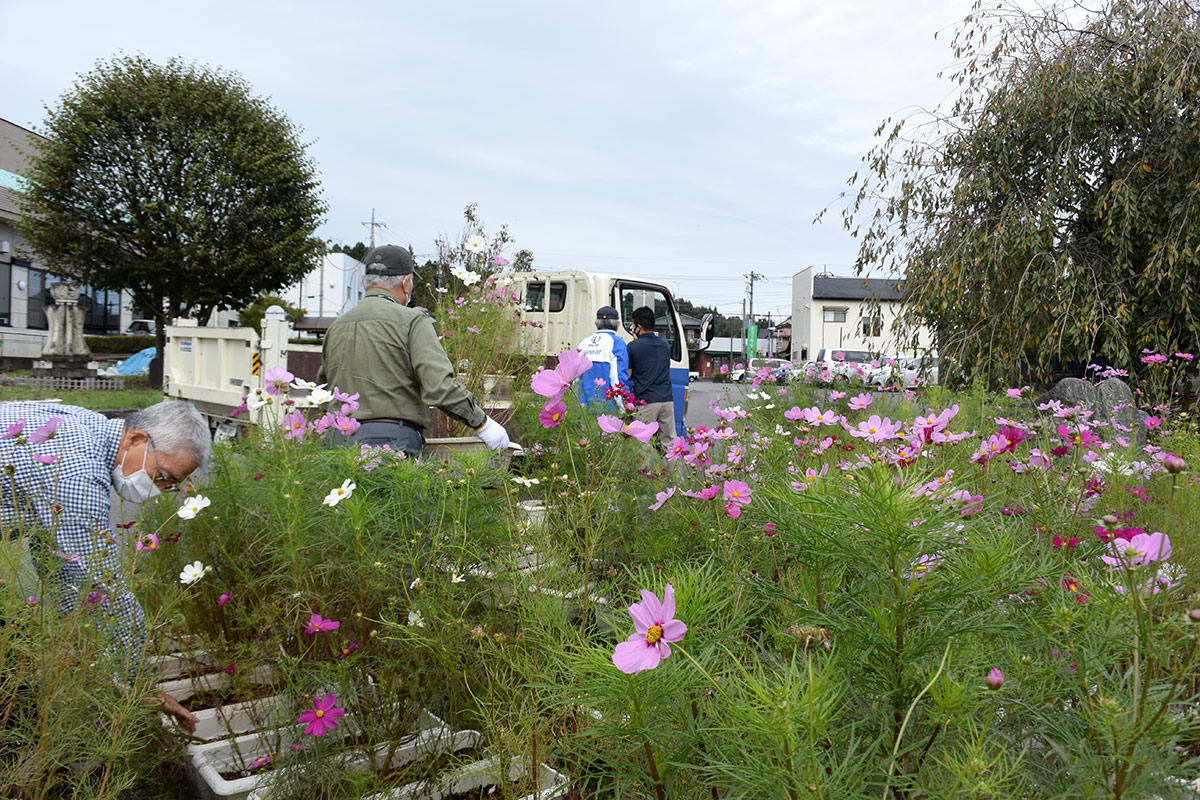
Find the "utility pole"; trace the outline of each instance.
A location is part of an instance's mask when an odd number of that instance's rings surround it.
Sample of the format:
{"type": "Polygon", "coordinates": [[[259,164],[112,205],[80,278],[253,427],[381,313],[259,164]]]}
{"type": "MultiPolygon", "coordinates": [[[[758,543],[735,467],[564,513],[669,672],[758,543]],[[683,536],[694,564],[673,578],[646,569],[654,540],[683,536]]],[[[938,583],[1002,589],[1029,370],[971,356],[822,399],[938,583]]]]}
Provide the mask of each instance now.
{"type": "Polygon", "coordinates": [[[377,223],[375,220],[375,209],[373,208],[370,222],[362,222],[361,224],[370,228],[370,249],[374,249],[375,245],[375,228],[385,227],[385,223],[377,223]]]}
{"type": "Polygon", "coordinates": [[[750,359],[749,348],[749,325],[756,325],[753,315],[754,284],[756,280],[765,280],[765,276],[752,270],[749,274],[744,275],[748,282],[749,306],[749,314],[748,314],[744,340],[745,340],[747,348],[746,356],[750,359]]]}

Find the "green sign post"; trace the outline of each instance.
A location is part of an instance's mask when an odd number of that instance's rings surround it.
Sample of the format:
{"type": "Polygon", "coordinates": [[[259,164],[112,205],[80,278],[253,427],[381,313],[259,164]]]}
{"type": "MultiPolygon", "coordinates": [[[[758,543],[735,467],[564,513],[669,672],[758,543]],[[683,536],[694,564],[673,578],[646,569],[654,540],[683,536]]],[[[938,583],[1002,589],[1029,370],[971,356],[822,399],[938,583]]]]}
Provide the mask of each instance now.
{"type": "Polygon", "coordinates": [[[748,327],[747,334],[747,359],[757,357],[757,346],[758,330],[757,325],[752,324],[748,327]]]}

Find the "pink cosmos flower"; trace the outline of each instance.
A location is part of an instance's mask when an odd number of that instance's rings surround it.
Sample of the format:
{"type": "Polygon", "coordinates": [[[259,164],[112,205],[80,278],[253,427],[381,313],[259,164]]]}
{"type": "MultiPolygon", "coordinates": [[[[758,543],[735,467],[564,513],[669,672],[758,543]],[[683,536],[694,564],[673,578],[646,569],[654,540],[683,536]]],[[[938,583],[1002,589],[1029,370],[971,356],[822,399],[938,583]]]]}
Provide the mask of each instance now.
{"type": "Polygon", "coordinates": [[[1160,417],[1153,416],[1149,416],[1145,419],[1144,423],[1149,430],[1156,430],[1161,426],[1163,421],[1160,417]]]}
{"type": "Polygon", "coordinates": [[[310,431],[316,435],[323,435],[328,429],[334,425],[335,417],[331,412],[327,412],[311,424],[310,431]]]}
{"type": "Polygon", "coordinates": [[[1179,358],[1188,361],[1193,361],[1194,355],[1190,353],[1177,352],[1174,355],[1179,358]]]}
{"type": "Polygon", "coordinates": [[[687,455],[690,453],[690,445],[685,437],[675,437],[670,447],[664,456],[666,460],[674,460],[687,455]]]}
{"type": "Polygon", "coordinates": [[[720,368],[720,373],[723,375],[728,373],[730,369],[728,364],[723,364],[720,368]]]}
{"type": "Polygon", "coordinates": [[[1084,427],[1072,429],[1066,425],[1060,424],[1056,429],[1059,436],[1069,444],[1073,444],[1085,449],[1089,449],[1100,440],[1091,429],[1084,427]]]}
{"type": "Polygon", "coordinates": [[[1006,389],[1006,396],[1010,398],[1019,398],[1031,390],[1030,386],[1026,385],[1019,388],[1010,388],[1006,389]]]}
{"type": "Polygon", "coordinates": [[[289,439],[293,439],[298,441],[303,440],[306,432],[306,421],[303,415],[298,409],[284,416],[281,422],[281,428],[285,431],[284,438],[289,439]]]}
{"type": "Polygon", "coordinates": [[[217,606],[223,606],[229,602],[232,596],[232,594],[229,590],[220,595],[217,601],[217,606]]]}
{"type": "Polygon", "coordinates": [[[597,420],[598,424],[603,433],[611,434],[621,432],[624,427],[624,423],[620,418],[608,415],[598,415],[597,420]]]}
{"type": "Polygon", "coordinates": [[[44,424],[38,428],[30,435],[29,440],[32,444],[40,444],[54,437],[63,420],[62,417],[52,417],[44,424]]]}
{"type": "Polygon", "coordinates": [[[531,387],[537,394],[557,400],[562,399],[572,382],[593,367],[591,361],[576,349],[571,349],[559,354],[558,363],[554,370],[542,370],[534,374],[531,380],[531,387]]]}
{"type": "Polygon", "coordinates": [[[800,492],[805,490],[814,482],[828,473],[829,466],[826,462],[821,468],[819,472],[811,468],[806,468],[803,481],[792,482],[791,486],[795,491],[800,492]]]}
{"type": "Polygon", "coordinates": [[[871,443],[877,443],[889,440],[897,437],[900,429],[900,423],[894,423],[888,418],[882,418],[878,415],[872,415],[869,419],[861,423],[856,427],[851,427],[843,422],[843,426],[853,437],[864,438],[871,443]]]}
{"type": "Polygon", "coordinates": [[[1111,553],[1100,556],[1107,565],[1114,567],[1122,567],[1128,564],[1138,566],[1156,561],[1165,561],[1172,553],[1172,547],[1168,536],[1160,531],[1148,534],[1140,533],[1127,540],[1114,538],[1110,544],[1111,553]]]}
{"type": "Polygon", "coordinates": [[[302,712],[297,721],[307,724],[304,730],[305,735],[322,736],[326,731],[337,727],[337,719],[345,713],[345,709],[335,707],[336,699],[331,691],[321,700],[313,699],[313,708],[302,712]]]}
{"type": "Polygon", "coordinates": [[[831,391],[828,398],[832,401],[843,399],[846,395],[846,393],[841,391],[831,391]]]}
{"type": "Polygon", "coordinates": [[[676,491],[676,487],[670,487],[667,491],[656,493],[656,502],[648,507],[651,510],[656,511],[662,507],[668,499],[674,495],[676,491]]]}
{"type": "Polygon", "coordinates": [[[343,415],[339,415],[335,419],[333,427],[346,436],[351,436],[361,427],[361,423],[357,420],[351,417],[343,415]]]}
{"type": "Polygon", "coordinates": [[[18,421],[8,426],[6,433],[0,436],[0,439],[9,438],[13,438],[19,436],[23,430],[26,424],[26,420],[18,420],[18,421]]]}
{"type": "Polygon", "coordinates": [[[873,399],[871,393],[861,393],[851,398],[849,402],[849,408],[856,410],[860,410],[867,407],[872,403],[873,399]]]}
{"type": "Polygon", "coordinates": [[[733,519],[739,518],[741,514],[741,505],[735,502],[731,501],[726,503],[725,508],[725,512],[727,516],[733,519]]]}
{"type": "Polygon", "coordinates": [[[46,465],[54,465],[58,460],[57,456],[50,454],[42,455],[44,454],[33,454],[32,457],[34,461],[46,465]]]}
{"type": "Polygon", "coordinates": [[[796,406],[784,412],[784,418],[789,421],[794,422],[801,420],[803,418],[804,412],[797,406],[796,406]]]}
{"type": "Polygon", "coordinates": [[[264,391],[269,394],[274,395],[287,394],[291,383],[295,376],[283,367],[276,366],[268,369],[264,375],[264,391]]]}
{"type": "Polygon", "coordinates": [[[159,540],[156,534],[150,533],[138,540],[136,544],[136,550],[150,552],[156,550],[159,545],[159,540]]]}
{"type": "Polygon", "coordinates": [[[629,612],[634,621],[635,631],[628,640],[617,645],[612,656],[613,664],[624,673],[633,674],[657,667],[661,660],[669,657],[671,651],[668,643],[677,642],[683,638],[687,630],[686,624],[674,618],[675,610],[674,590],[671,584],[666,584],[662,603],[657,596],[646,590],[641,590],[642,603],[634,603],[629,608],[629,612]]]}
{"type": "Polygon", "coordinates": [[[712,499],[721,494],[721,486],[714,484],[696,492],[686,491],[680,493],[685,496],[703,500],[707,500],[712,499]]]}
{"type": "Polygon", "coordinates": [[[746,482],[733,480],[723,482],[723,494],[725,498],[735,504],[744,505],[751,503],[751,490],[749,486],[746,482]]]}
{"type": "Polygon", "coordinates": [[[643,443],[648,443],[659,430],[660,423],[656,422],[651,423],[647,423],[639,421],[634,421],[623,427],[624,432],[643,443]]]}
{"type": "Polygon", "coordinates": [[[313,634],[318,632],[335,630],[340,627],[340,622],[329,619],[324,619],[314,612],[310,618],[309,624],[305,631],[306,634],[313,634]]]}
{"type": "Polygon", "coordinates": [[[545,404],[539,415],[539,420],[545,429],[556,427],[561,424],[565,416],[566,406],[565,402],[551,398],[545,404]]]}

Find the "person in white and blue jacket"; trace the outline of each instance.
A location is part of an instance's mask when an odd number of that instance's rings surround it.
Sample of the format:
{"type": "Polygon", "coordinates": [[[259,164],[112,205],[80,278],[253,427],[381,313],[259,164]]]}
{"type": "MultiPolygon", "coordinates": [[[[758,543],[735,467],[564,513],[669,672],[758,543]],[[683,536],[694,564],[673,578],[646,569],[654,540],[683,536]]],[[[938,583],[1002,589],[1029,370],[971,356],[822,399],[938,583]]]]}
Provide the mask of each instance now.
{"type": "Polygon", "coordinates": [[[579,378],[579,398],[583,405],[604,404],[613,405],[623,411],[620,399],[608,400],[605,395],[608,389],[627,383],[628,369],[628,354],[626,344],[616,331],[619,324],[619,313],[614,307],[604,306],[598,309],[595,323],[597,331],[582,341],[577,349],[590,359],[593,367],[579,378]]]}

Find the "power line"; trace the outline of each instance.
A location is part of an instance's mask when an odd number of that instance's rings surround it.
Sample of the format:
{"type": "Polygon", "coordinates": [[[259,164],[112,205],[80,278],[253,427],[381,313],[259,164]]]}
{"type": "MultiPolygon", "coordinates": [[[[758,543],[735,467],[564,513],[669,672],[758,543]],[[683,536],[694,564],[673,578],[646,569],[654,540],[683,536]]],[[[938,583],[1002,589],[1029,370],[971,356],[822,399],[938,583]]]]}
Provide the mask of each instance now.
{"type": "Polygon", "coordinates": [[[370,248],[374,250],[375,244],[375,229],[378,227],[385,227],[384,223],[375,221],[375,209],[372,207],[371,218],[370,222],[362,222],[361,224],[370,228],[370,248]]]}

